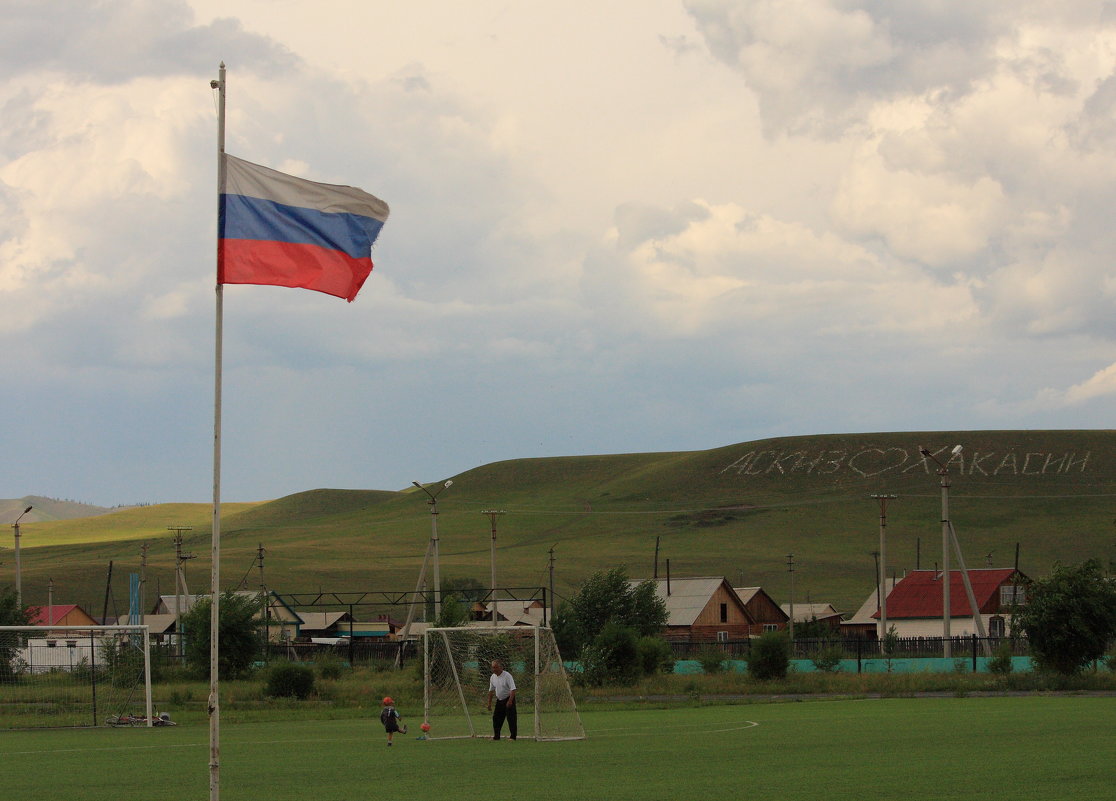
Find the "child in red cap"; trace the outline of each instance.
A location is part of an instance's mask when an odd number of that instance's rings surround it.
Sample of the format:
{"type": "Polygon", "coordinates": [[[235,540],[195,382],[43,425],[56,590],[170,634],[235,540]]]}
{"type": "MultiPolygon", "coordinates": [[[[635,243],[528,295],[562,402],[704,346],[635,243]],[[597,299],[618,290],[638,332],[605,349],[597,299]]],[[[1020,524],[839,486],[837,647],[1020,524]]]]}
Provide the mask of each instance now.
{"type": "Polygon", "coordinates": [[[401,723],[401,719],[399,714],[394,705],[394,700],[390,697],[384,697],[382,703],[382,708],[380,718],[381,722],[384,726],[387,734],[387,745],[392,746],[393,734],[398,731],[403,734],[407,734],[407,727],[401,723]]]}

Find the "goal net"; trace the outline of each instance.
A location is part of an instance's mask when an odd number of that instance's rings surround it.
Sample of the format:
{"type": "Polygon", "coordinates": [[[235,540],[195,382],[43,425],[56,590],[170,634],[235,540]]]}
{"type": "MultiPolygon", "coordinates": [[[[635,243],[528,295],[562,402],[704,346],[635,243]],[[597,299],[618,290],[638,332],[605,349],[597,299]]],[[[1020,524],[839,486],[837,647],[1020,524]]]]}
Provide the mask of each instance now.
{"type": "Polygon", "coordinates": [[[486,708],[492,662],[497,659],[512,676],[516,685],[516,703],[520,738],[543,740],[583,739],[585,735],[552,630],[539,627],[491,628],[428,628],[424,638],[424,721],[429,724],[428,738],[492,737],[491,712],[486,708]]]}
{"type": "Polygon", "coordinates": [[[0,627],[0,729],[48,727],[84,727],[108,725],[152,725],[149,639],[147,626],[116,625],[106,626],[0,627]]]}

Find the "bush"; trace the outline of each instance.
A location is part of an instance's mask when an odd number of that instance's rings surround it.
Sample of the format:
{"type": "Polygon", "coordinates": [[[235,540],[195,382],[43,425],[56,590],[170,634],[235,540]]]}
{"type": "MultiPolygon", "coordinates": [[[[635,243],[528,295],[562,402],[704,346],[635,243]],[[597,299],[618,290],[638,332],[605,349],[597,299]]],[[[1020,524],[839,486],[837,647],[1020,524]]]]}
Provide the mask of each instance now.
{"type": "Polygon", "coordinates": [[[709,675],[720,673],[724,668],[724,663],[727,658],[723,650],[713,647],[703,649],[695,656],[701,666],[704,674],[709,675]]]}
{"type": "Polygon", "coordinates": [[[304,700],[310,696],[314,689],[314,671],[309,666],[292,663],[281,663],[271,668],[266,683],[265,694],[269,697],[292,697],[304,700]]]}
{"type": "Polygon", "coordinates": [[[763,634],[752,643],[751,654],[748,661],[748,671],[751,676],[759,680],[785,679],[789,668],[789,639],[787,633],[780,631],[771,631],[763,634]]]}
{"type": "Polygon", "coordinates": [[[1011,644],[1008,640],[1000,643],[996,649],[992,658],[988,660],[987,665],[989,672],[998,676],[1005,676],[1011,673],[1013,669],[1013,663],[1012,659],[1013,653],[1011,644]]]}
{"type": "Polygon", "coordinates": [[[659,673],[672,673],[675,662],[673,651],[669,643],[656,636],[643,636],[637,642],[637,651],[638,661],[643,675],[653,675],[659,673]]]}
{"type": "Polygon", "coordinates": [[[832,643],[824,646],[812,657],[812,662],[815,668],[819,671],[829,673],[839,672],[841,662],[844,658],[845,654],[843,649],[839,644],[832,643]]]}
{"type": "Polygon", "coordinates": [[[581,651],[582,672],[581,677],[583,682],[592,686],[599,686],[606,684],[630,685],[637,680],[640,670],[640,663],[637,645],[636,630],[614,623],[610,623],[605,625],[591,643],[583,647],[581,651]]]}
{"type": "Polygon", "coordinates": [[[315,657],[314,661],[320,678],[326,680],[333,680],[341,678],[345,671],[346,667],[345,663],[338,655],[331,653],[324,653],[315,657]]]}

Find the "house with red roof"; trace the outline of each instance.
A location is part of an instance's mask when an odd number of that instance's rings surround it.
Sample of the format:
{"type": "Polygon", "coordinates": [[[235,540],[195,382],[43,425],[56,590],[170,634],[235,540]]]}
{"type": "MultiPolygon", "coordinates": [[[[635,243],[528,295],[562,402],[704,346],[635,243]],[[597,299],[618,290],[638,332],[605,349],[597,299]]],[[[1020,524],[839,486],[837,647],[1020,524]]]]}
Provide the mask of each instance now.
{"type": "Polygon", "coordinates": [[[47,606],[27,606],[27,612],[30,625],[48,628],[52,626],[72,626],[97,625],[97,621],[83,610],[80,606],[73,604],[54,604],[47,606]]]}
{"type": "MultiPolygon", "coordinates": [[[[900,637],[941,637],[943,633],[943,584],[941,570],[916,570],[908,572],[887,595],[888,629],[893,626],[900,637]]],[[[1003,636],[1009,633],[1012,606],[1026,602],[1026,575],[1011,568],[967,570],[978,612],[988,636],[1003,636]]],[[[949,574],[950,612],[950,636],[967,636],[977,633],[961,570],[951,570],[949,574]]],[[[879,621],[879,609],[871,617],[879,621]]]]}

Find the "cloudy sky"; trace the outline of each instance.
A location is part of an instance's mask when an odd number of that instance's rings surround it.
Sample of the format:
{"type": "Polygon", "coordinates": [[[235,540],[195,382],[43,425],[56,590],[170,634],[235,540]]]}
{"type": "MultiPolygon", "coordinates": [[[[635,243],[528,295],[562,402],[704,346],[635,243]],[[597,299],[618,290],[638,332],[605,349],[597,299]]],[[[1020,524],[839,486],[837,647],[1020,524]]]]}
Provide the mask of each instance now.
{"type": "Polygon", "coordinates": [[[1116,381],[1116,224],[1116,10],[1108,3],[791,0],[578,0],[553,5],[510,1],[266,0],[0,1],[0,359],[3,432],[0,497],[44,495],[102,504],[209,500],[212,480],[216,102],[209,84],[228,63],[228,152],[310,179],[358,186],[387,200],[393,211],[373,254],[376,269],[354,304],[315,292],[234,285],[225,290],[223,498],[258,501],[317,487],[397,489],[507,458],[710,448],[769,436],[868,431],[1111,427],[1116,381]]]}

